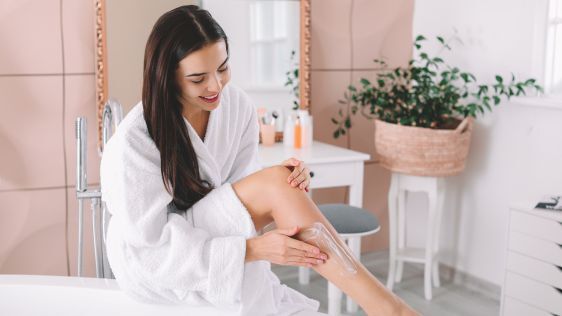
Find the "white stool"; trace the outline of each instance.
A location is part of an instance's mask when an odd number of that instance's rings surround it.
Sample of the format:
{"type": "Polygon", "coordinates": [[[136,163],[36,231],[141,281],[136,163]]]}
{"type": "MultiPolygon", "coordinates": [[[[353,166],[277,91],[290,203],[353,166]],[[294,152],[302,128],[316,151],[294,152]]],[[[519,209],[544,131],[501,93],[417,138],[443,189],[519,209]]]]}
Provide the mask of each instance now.
{"type": "MultiPolygon", "coordinates": [[[[377,218],[370,212],[364,209],[344,204],[324,204],[318,206],[320,210],[327,219],[346,243],[355,257],[360,261],[361,251],[361,237],[373,234],[380,230],[380,226],[377,218]]],[[[342,291],[330,282],[328,282],[328,315],[340,315],[341,311],[341,305],[342,291]]],[[[303,267],[299,267],[299,284],[308,284],[310,276],[310,269],[303,267]]],[[[347,312],[352,313],[357,312],[357,304],[347,297],[346,306],[347,304],[347,312]]]]}
{"type": "Polygon", "coordinates": [[[389,270],[387,282],[387,288],[392,291],[394,283],[401,281],[404,261],[425,263],[424,276],[424,293],[427,300],[432,300],[432,282],[435,287],[440,287],[438,255],[440,223],[442,215],[444,196],[444,177],[431,177],[415,176],[392,172],[391,183],[388,197],[390,246],[389,270]],[[407,191],[413,192],[418,191],[426,192],[428,196],[428,216],[425,249],[406,247],[406,212],[405,208],[407,191]]]}

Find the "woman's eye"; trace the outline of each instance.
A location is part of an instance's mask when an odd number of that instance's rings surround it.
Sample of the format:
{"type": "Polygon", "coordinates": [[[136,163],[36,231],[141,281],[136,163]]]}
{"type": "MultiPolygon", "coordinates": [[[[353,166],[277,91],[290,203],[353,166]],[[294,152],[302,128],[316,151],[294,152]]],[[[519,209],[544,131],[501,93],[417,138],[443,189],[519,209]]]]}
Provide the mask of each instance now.
{"type": "Polygon", "coordinates": [[[224,67],[222,69],[218,69],[218,71],[222,73],[223,72],[227,71],[228,70],[228,66],[224,67]]]}
{"type": "Polygon", "coordinates": [[[191,81],[196,84],[202,83],[204,79],[203,78],[202,79],[195,81],[191,81]]]}

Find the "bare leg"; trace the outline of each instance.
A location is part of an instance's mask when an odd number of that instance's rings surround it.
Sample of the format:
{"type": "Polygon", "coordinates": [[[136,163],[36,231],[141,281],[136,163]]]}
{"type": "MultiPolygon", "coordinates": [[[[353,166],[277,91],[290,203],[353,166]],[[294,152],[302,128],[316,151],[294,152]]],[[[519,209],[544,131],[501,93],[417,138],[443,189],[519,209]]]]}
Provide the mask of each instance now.
{"type": "MultiPolygon", "coordinates": [[[[233,184],[234,190],[251,215],[257,230],[274,221],[279,228],[287,228],[298,226],[303,228],[310,227],[315,222],[320,222],[331,232],[333,236],[337,236],[337,232],[322,214],[307,194],[296,188],[291,187],[286,181],[290,173],[286,167],[276,166],[259,171],[233,184]]],[[[345,276],[340,273],[342,268],[337,261],[330,258],[325,263],[313,267],[317,272],[334,284],[359,304],[368,315],[416,315],[413,311],[402,301],[382,285],[360,262],[356,262],[358,272],[352,276],[345,276]]],[[[340,238],[339,243],[347,248],[340,238]]]]}

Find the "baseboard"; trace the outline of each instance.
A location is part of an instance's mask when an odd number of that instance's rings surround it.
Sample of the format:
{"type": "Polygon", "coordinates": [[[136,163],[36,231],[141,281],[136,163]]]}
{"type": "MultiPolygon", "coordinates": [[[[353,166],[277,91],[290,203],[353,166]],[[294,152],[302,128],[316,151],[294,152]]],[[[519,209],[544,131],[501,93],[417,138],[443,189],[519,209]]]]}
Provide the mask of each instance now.
{"type": "Polygon", "coordinates": [[[452,283],[461,285],[472,291],[481,293],[487,297],[491,299],[495,300],[499,302],[501,298],[501,286],[480,278],[459,270],[445,264],[440,264],[440,277],[445,280],[452,281],[452,283]]]}

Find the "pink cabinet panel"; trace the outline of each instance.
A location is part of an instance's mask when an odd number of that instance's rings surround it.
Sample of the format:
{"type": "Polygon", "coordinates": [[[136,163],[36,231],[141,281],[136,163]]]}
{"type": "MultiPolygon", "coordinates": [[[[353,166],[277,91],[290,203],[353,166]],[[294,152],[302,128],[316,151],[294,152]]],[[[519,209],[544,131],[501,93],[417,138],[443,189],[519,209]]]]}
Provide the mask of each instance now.
{"type": "Polygon", "coordinates": [[[406,65],[411,57],[412,47],[412,31],[414,0],[355,0],[352,23],[353,35],[353,69],[367,69],[378,68],[372,59],[383,58],[392,67],[402,65],[406,65]]]}
{"type": "Polygon", "coordinates": [[[311,31],[311,62],[312,69],[349,69],[351,65],[350,61],[351,53],[350,38],[351,40],[350,15],[350,1],[332,0],[311,0],[311,18],[312,22],[311,31]]]}

